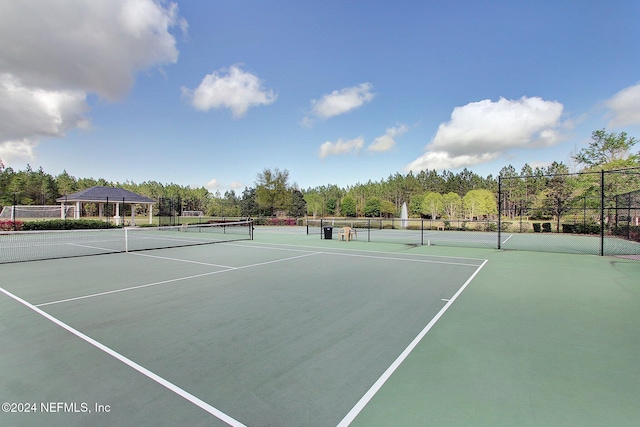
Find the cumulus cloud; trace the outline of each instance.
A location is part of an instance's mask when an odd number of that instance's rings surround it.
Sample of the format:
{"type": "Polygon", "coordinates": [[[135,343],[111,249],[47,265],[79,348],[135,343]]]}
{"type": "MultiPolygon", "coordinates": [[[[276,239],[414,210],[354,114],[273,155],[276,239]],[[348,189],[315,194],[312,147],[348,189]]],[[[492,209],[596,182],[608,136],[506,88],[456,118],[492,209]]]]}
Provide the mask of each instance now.
{"type": "Polygon", "coordinates": [[[0,161],[8,165],[15,162],[26,163],[32,160],[36,157],[35,150],[39,142],[39,141],[26,138],[21,140],[6,140],[0,142],[0,161]]]}
{"type": "Polygon", "coordinates": [[[244,189],[245,185],[242,182],[236,181],[231,182],[229,185],[225,185],[215,178],[213,178],[203,186],[209,190],[222,192],[228,190],[232,190],[237,192],[239,190],[244,189]]]}
{"type": "Polygon", "coordinates": [[[408,131],[410,129],[405,125],[400,125],[400,126],[389,128],[386,130],[385,134],[376,138],[373,143],[368,146],[366,150],[377,152],[385,152],[390,150],[394,147],[396,143],[396,139],[408,131]]]}
{"type": "Polygon", "coordinates": [[[173,2],[165,6],[152,0],[94,0],[87,2],[70,2],[66,0],[26,0],[18,2],[3,2],[0,6],[0,39],[5,40],[0,46],[0,69],[19,78],[25,86],[49,89],[73,89],[96,93],[108,99],[116,99],[125,95],[132,86],[136,72],[158,64],[176,63],[178,56],[175,37],[168,30],[175,25],[186,26],[178,16],[177,7],[173,2]]]}
{"type": "Polygon", "coordinates": [[[233,116],[237,118],[242,117],[251,106],[266,105],[275,102],[277,96],[273,91],[263,88],[260,79],[256,76],[241,69],[237,66],[233,66],[228,69],[223,69],[205,76],[199,86],[194,90],[182,88],[183,96],[189,99],[193,107],[201,111],[207,111],[213,108],[229,108],[232,112],[233,116]]]}
{"type": "Polygon", "coordinates": [[[631,125],[640,125],[640,83],[636,84],[636,85],[625,88],[606,101],[606,105],[609,109],[612,115],[609,126],[614,127],[621,127],[631,125]]]}
{"type": "Polygon", "coordinates": [[[4,101],[0,105],[0,157],[8,162],[33,160],[35,153],[35,149],[41,137],[56,137],[63,136],[67,130],[78,127],[85,127],[89,124],[83,116],[87,108],[85,100],[85,92],[79,91],[63,90],[59,91],[29,88],[22,85],[18,79],[4,72],[0,77],[0,100],[4,101]]]}
{"type": "MultiPolygon", "coordinates": [[[[346,113],[365,104],[373,99],[374,95],[371,91],[373,87],[370,83],[363,83],[357,86],[345,88],[337,90],[325,95],[320,100],[312,100],[312,115],[317,118],[323,119],[327,119],[331,117],[346,113]]],[[[305,117],[303,121],[303,125],[310,126],[314,123],[312,117],[305,117]]]]}
{"type": "Polygon", "coordinates": [[[209,190],[216,190],[222,188],[222,187],[216,178],[213,178],[205,184],[205,188],[206,188],[209,190]]]}
{"type": "Polygon", "coordinates": [[[449,122],[440,124],[435,137],[427,147],[427,152],[406,166],[405,170],[444,169],[454,169],[476,165],[494,160],[512,149],[550,146],[561,142],[561,134],[559,128],[563,125],[560,121],[564,106],[556,101],[546,101],[538,97],[524,98],[516,100],[509,100],[501,98],[497,101],[485,100],[454,108],[449,122]]]}
{"type": "Polygon", "coordinates": [[[319,157],[324,158],[331,155],[338,155],[345,154],[353,152],[358,152],[364,145],[364,141],[363,137],[359,137],[351,140],[346,140],[339,139],[335,142],[328,141],[324,143],[320,146],[319,157]]]}
{"type": "Polygon", "coordinates": [[[18,2],[0,2],[0,39],[6,42],[0,44],[0,144],[2,158],[30,159],[41,138],[47,136],[60,137],[69,129],[87,126],[87,120],[83,118],[87,111],[86,97],[88,93],[95,93],[108,100],[115,100],[124,96],[132,87],[136,73],[151,66],[175,63],[178,57],[175,38],[169,31],[172,26],[188,27],[185,20],[179,18],[176,4],[149,0],[95,0],[87,2],[70,2],[66,0],[25,0],[18,2]]]}
{"type": "Polygon", "coordinates": [[[229,184],[229,188],[233,190],[239,190],[244,189],[245,185],[244,183],[237,181],[233,181],[229,184]]]}

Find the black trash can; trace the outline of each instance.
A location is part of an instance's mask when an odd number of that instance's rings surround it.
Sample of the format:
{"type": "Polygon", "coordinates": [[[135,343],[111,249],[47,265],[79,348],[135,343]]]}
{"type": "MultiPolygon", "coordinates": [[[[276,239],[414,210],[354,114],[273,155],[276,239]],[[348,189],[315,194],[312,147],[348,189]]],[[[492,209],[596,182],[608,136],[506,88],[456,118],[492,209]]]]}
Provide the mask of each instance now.
{"type": "Polygon", "coordinates": [[[326,226],[323,228],[324,232],[324,239],[332,239],[332,233],[333,227],[329,226],[326,226]]]}

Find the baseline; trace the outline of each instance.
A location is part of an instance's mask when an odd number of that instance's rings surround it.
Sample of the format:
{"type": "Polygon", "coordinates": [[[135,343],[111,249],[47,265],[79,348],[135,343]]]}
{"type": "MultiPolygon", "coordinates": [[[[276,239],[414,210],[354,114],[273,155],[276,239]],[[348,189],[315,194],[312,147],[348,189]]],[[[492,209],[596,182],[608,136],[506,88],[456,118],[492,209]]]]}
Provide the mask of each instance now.
{"type": "Polygon", "coordinates": [[[356,252],[364,253],[363,257],[373,257],[378,255],[368,255],[371,254],[380,254],[397,255],[386,258],[393,259],[411,261],[419,261],[448,264],[470,266],[477,266],[486,259],[480,258],[463,257],[439,255],[417,254],[410,255],[417,258],[432,258],[436,260],[425,259],[423,260],[408,258],[397,258],[398,252],[382,251],[342,248],[332,248],[303,245],[277,244],[273,243],[252,243],[251,245],[236,243],[223,243],[223,245],[261,249],[290,251],[299,252],[310,252],[319,254],[340,255],[349,255],[356,252]],[[439,261],[439,259],[475,261],[479,264],[471,264],[446,261],[439,261]],[[296,249],[298,248],[309,248],[307,249],[296,249]],[[284,249],[279,247],[284,245],[284,249]]]}

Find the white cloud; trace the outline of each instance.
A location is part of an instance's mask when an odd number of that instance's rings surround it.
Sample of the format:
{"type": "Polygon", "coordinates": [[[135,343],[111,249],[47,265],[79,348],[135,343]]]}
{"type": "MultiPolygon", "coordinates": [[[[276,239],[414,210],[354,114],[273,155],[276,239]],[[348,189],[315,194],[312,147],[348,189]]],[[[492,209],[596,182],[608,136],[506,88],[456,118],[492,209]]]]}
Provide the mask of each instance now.
{"type": "Polygon", "coordinates": [[[232,190],[236,191],[240,189],[244,189],[245,186],[246,185],[238,181],[231,182],[228,186],[221,183],[215,178],[213,178],[204,185],[205,188],[212,191],[218,191],[223,192],[228,189],[228,190],[232,190]]]}
{"type": "MultiPolygon", "coordinates": [[[[312,114],[316,117],[323,119],[346,113],[365,104],[373,99],[374,95],[371,91],[373,86],[369,83],[363,83],[357,86],[337,90],[325,95],[320,100],[312,100],[312,114]]],[[[305,123],[310,124],[310,119],[305,117],[305,123]]]]}
{"type": "Polygon", "coordinates": [[[85,122],[83,115],[87,108],[85,100],[86,95],[83,91],[59,90],[59,91],[25,87],[18,79],[8,74],[0,74],[0,98],[3,102],[0,106],[0,135],[3,140],[20,139],[32,136],[62,136],[66,130],[80,126],[85,122]]]}
{"type": "Polygon", "coordinates": [[[0,69],[19,78],[25,86],[49,89],[77,89],[96,93],[108,99],[116,99],[125,95],[132,86],[136,72],[159,64],[176,63],[178,56],[175,37],[168,30],[175,25],[185,26],[184,21],[178,18],[176,3],[169,3],[165,8],[162,3],[151,0],[94,0],[86,2],[71,2],[67,0],[25,1],[0,2],[0,39],[8,42],[0,43],[0,69]]]}
{"type": "Polygon", "coordinates": [[[405,170],[438,169],[453,169],[471,166],[494,160],[512,149],[550,146],[562,141],[559,129],[562,125],[560,121],[564,106],[556,101],[546,101],[538,97],[529,98],[524,97],[518,100],[509,100],[501,98],[496,102],[485,100],[454,108],[449,122],[440,124],[435,137],[427,147],[426,153],[406,166],[405,170]]]}
{"type": "Polygon", "coordinates": [[[640,83],[636,84],[636,85],[625,88],[606,101],[606,105],[610,110],[613,116],[608,125],[612,127],[621,127],[631,125],[640,125],[640,83]]]}
{"type": "Polygon", "coordinates": [[[85,100],[86,94],[82,91],[63,90],[57,91],[53,90],[35,89],[23,86],[19,80],[11,75],[6,73],[0,75],[0,135],[0,157],[8,162],[17,161],[28,161],[34,158],[39,139],[43,137],[59,137],[64,135],[69,129],[89,126],[83,116],[87,108],[85,100]]]}
{"type": "Polygon", "coordinates": [[[0,154],[3,159],[32,160],[35,155],[35,149],[43,137],[59,137],[72,128],[88,127],[86,98],[88,93],[95,93],[109,100],[121,98],[130,90],[137,72],[152,66],[176,62],[178,55],[175,39],[168,29],[176,25],[186,29],[186,22],[178,17],[176,4],[149,0],[94,0],[86,2],[24,0],[0,2],[0,40],[5,40],[0,45],[0,154]]]}
{"type": "Polygon", "coordinates": [[[245,186],[245,184],[241,182],[237,181],[234,181],[229,184],[229,188],[233,190],[243,190],[245,186]]]}
{"type": "Polygon", "coordinates": [[[390,150],[394,147],[396,143],[396,139],[408,131],[410,129],[405,125],[401,125],[397,127],[388,128],[385,133],[385,134],[376,138],[373,143],[368,146],[367,150],[371,151],[380,152],[385,152],[390,150]]]}
{"type": "Polygon", "coordinates": [[[349,153],[354,152],[358,152],[364,145],[364,139],[361,137],[359,137],[354,139],[345,141],[339,138],[338,141],[334,142],[327,141],[320,146],[319,157],[324,158],[331,155],[340,155],[349,153]]]}
{"type": "Polygon", "coordinates": [[[182,88],[183,95],[191,100],[193,107],[201,111],[207,111],[213,108],[230,108],[235,118],[242,117],[251,106],[266,105],[275,102],[277,96],[273,91],[263,88],[261,82],[257,76],[242,70],[237,66],[233,66],[228,69],[223,69],[205,76],[199,86],[194,90],[182,88]]]}
{"type": "Polygon", "coordinates": [[[221,185],[216,178],[213,178],[205,184],[205,188],[209,190],[217,190],[223,187],[221,185]]]}
{"type": "Polygon", "coordinates": [[[496,159],[499,155],[495,154],[467,155],[452,156],[450,153],[444,152],[437,152],[429,151],[409,164],[405,169],[413,171],[428,170],[434,169],[438,170],[453,169],[457,169],[485,163],[496,159]]]}
{"type": "Polygon", "coordinates": [[[15,140],[13,141],[9,140],[0,142],[0,159],[4,164],[19,163],[27,163],[35,158],[35,149],[38,145],[38,141],[24,139],[22,140],[15,140]]]}

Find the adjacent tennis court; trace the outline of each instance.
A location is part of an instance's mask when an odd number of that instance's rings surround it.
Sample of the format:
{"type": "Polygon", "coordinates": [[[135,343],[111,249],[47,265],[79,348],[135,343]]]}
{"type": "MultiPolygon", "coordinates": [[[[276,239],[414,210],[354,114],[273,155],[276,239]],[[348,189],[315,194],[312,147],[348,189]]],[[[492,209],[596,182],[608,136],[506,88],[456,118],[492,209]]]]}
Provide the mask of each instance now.
{"type": "MultiPolygon", "coordinates": [[[[597,257],[443,247],[320,240],[297,227],[257,228],[254,240],[225,240],[218,244],[114,253],[109,255],[0,264],[1,370],[0,395],[5,403],[0,420],[5,425],[218,425],[275,426],[400,425],[603,425],[632,425],[640,416],[635,397],[640,393],[639,342],[635,338],[640,321],[640,262],[597,257]]],[[[186,232],[175,230],[170,240],[181,240],[186,232]]]]}

